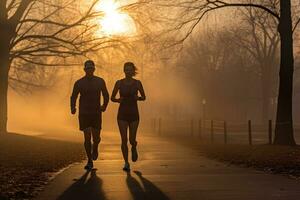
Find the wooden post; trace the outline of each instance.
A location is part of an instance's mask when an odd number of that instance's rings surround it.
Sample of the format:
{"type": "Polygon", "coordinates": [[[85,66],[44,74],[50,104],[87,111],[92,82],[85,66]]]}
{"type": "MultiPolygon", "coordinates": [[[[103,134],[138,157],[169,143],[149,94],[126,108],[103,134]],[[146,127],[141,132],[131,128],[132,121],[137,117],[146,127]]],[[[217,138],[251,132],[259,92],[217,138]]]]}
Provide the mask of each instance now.
{"type": "Polygon", "coordinates": [[[191,123],[190,126],[190,130],[191,128],[190,133],[193,138],[194,132],[193,134],[194,130],[194,120],[192,119],[190,123],[191,123]]]}
{"type": "Polygon", "coordinates": [[[227,144],[227,125],[225,120],[224,123],[224,143],[227,144]]]}
{"type": "Polygon", "coordinates": [[[155,132],[154,127],[154,118],[151,118],[150,125],[151,131],[154,132],[155,132]]]}
{"type": "Polygon", "coordinates": [[[152,132],[154,132],[155,134],[156,130],[156,118],[152,118],[151,125],[152,125],[151,129],[152,127],[152,132]]]}
{"type": "Polygon", "coordinates": [[[201,118],[198,122],[198,135],[201,140],[202,137],[202,123],[201,118]]]}
{"type": "Polygon", "coordinates": [[[252,130],[251,127],[252,129],[251,124],[251,120],[248,120],[248,131],[249,141],[249,145],[252,145],[252,130]]]}
{"type": "Polygon", "coordinates": [[[272,120],[269,120],[269,124],[268,133],[269,138],[268,136],[269,140],[269,143],[271,146],[272,142],[272,120]]]}
{"type": "Polygon", "coordinates": [[[161,128],[162,124],[162,120],[163,119],[159,118],[158,123],[158,134],[161,135],[162,133],[161,128]]]}
{"type": "Polygon", "coordinates": [[[211,121],[211,142],[213,145],[214,141],[214,124],[212,119],[211,121]]]}
{"type": "Polygon", "coordinates": [[[155,133],[156,131],[156,120],[157,122],[156,118],[154,118],[154,122],[153,126],[155,133]]]}

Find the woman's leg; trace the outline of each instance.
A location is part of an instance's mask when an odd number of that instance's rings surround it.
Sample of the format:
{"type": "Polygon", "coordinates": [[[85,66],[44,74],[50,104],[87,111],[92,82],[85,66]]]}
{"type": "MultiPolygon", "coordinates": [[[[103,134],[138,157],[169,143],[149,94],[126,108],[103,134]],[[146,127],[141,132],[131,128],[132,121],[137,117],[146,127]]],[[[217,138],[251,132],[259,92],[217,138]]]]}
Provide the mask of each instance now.
{"type": "Polygon", "coordinates": [[[136,147],[137,143],[136,139],[137,131],[139,123],[139,120],[131,122],[129,124],[129,141],[132,147],[136,147]]]}
{"type": "Polygon", "coordinates": [[[132,156],[132,160],[133,162],[137,161],[138,157],[137,148],[136,150],[137,143],[136,139],[137,131],[139,123],[139,120],[135,121],[134,121],[130,123],[129,124],[129,140],[132,147],[131,148],[132,156]]]}
{"type": "Polygon", "coordinates": [[[121,137],[121,148],[123,156],[125,163],[128,163],[128,149],[127,144],[128,140],[127,135],[127,130],[129,125],[127,121],[122,120],[118,120],[118,124],[121,137]]]}

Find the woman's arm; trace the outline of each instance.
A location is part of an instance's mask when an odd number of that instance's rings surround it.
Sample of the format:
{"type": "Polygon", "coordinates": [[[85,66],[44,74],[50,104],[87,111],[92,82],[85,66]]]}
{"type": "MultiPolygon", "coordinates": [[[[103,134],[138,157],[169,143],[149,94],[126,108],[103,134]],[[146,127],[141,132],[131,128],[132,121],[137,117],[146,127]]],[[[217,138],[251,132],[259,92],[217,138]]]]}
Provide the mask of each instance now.
{"type": "Polygon", "coordinates": [[[144,91],[141,81],[138,81],[138,90],[141,96],[142,97],[138,97],[139,102],[140,101],[142,101],[146,100],[145,92],[144,91]]]}
{"type": "Polygon", "coordinates": [[[119,89],[120,84],[118,80],[115,84],[111,97],[111,101],[114,102],[120,103],[121,102],[121,98],[117,99],[116,96],[119,90],[119,89]]]}

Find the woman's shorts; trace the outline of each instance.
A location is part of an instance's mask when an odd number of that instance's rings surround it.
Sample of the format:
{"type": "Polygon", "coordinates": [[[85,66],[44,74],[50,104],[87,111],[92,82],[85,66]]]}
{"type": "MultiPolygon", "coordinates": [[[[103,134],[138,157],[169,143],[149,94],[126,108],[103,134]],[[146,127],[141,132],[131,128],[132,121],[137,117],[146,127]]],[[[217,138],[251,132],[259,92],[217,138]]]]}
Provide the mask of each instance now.
{"type": "Polygon", "coordinates": [[[102,126],[102,118],[101,113],[96,113],[98,114],[79,114],[79,129],[82,131],[86,129],[87,128],[91,127],[98,130],[101,130],[102,126]]]}
{"type": "Polygon", "coordinates": [[[134,121],[139,121],[139,117],[138,113],[137,115],[127,115],[121,114],[119,113],[117,117],[117,120],[120,120],[125,121],[129,123],[136,122],[134,121]]]}

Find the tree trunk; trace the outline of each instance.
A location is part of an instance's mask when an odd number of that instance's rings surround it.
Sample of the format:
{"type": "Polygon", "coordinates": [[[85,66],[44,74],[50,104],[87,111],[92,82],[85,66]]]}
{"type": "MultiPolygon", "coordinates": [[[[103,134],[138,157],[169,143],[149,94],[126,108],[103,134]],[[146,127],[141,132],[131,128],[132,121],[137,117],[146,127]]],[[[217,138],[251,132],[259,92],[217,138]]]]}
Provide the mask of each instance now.
{"type": "Polygon", "coordinates": [[[0,56],[0,133],[4,133],[7,132],[7,118],[8,112],[7,106],[8,106],[7,102],[8,92],[8,81],[9,63],[9,58],[5,56],[1,55],[3,56],[0,56]]]}
{"type": "Polygon", "coordinates": [[[279,31],[281,39],[281,59],[280,63],[279,84],[279,93],[278,98],[277,113],[275,133],[274,144],[285,145],[295,145],[295,141],[293,131],[292,103],[293,89],[293,74],[294,68],[293,45],[292,29],[291,8],[291,0],[280,0],[280,16],[279,31]]]}
{"type": "Polygon", "coordinates": [[[2,1],[0,4],[0,133],[7,132],[7,114],[8,116],[7,107],[8,85],[8,78],[10,66],[10,42],[14,32],[13,32],[9,23],[7,19],[7,16],[5,8],[6,1],[2,1]]]}

